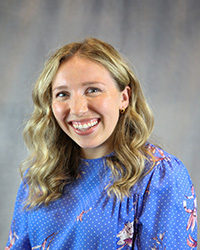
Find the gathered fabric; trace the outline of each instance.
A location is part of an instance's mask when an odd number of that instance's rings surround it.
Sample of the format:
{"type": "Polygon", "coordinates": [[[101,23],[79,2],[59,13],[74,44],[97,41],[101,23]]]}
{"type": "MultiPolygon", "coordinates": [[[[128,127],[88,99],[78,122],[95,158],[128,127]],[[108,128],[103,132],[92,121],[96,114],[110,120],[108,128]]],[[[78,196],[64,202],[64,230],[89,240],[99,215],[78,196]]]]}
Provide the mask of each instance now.
{"type": "MultiPolygon", "coordinates": [[[[41,206],[32,210],[27,210],[23,208],[25,199],[28,193],[28,189],[22,183],[19,189],[16,201],[8,242],[5,250],[11,249],[23,250],[43,249],[94,250],[107,249],[111,250],[129,249],[142,250],[149,249],[153,250],[166,249],[197,249],[197,202],[194,187],[187,170],[180,160],[153,145],[149,145],[155,150],[155,166],[148,174],[144,175],[132,189],[130,197],[125,197],[122,202],[113,196],[109,197],[107,194],[107,188],[111,180],[111,172],[109,168],[106,164],[105,157],[97,159],[81,160],[80,171],[80,177],[72,183],[65,186],[64,192],[62,198],[52,202],[47,206],[41,206]]],[[[151,163],[146,161],[145,171],[148,172],[151,167],[151,163]]]]}

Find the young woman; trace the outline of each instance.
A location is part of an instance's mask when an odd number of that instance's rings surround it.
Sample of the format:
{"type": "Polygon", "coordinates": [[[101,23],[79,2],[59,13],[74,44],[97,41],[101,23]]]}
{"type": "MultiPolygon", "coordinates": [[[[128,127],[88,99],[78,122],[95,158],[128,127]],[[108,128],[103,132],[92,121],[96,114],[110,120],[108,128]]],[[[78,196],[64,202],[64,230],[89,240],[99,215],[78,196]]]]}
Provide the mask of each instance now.
{"type": "Polygon", "coordinates": [[[197,204],[193,185],[186,169],[178,159],[157,147],[149,143],[154,121],[150,110],[147,104],[138,81],[126,62],[111,45],[94,38],[89,38],[80,43],[74,43],[64,46],[51,56],[34,87],[33,92],[34,111],[24,130],[25,139],[31,153],[24,165],[22,173],[23,180],[18,193],[9,238],[6,249],[71,249],[76,250],[103,249],[153,249],[197,249],[197,221],[196,216],[197,204]]]}

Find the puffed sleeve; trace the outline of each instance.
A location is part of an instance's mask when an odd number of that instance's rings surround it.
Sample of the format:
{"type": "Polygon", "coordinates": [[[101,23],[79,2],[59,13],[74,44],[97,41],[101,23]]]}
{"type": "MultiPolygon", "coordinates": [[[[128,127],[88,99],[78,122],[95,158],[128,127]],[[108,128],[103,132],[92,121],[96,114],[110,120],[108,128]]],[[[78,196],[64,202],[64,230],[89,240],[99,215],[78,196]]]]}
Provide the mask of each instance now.
{"type": "Polygon", "coordinates": [[[149,174],[145,176],[142,182],[145,187],[138,201],[138,211],[136,220],[135,233],[136,235],[135,240],[134,249],[143,249],[141,250],[149,249],[153,250],[168,249],[197,249],[197,202],[193,184],[187,170],[180,160],[173,156],[163,151],[158,149],[160,155],[156,157],[156,164],[153,170],[149,174]]]}
{"type": "Polygon", "coordinates": [[[24,208],[24,202],[28,192],[28,190],[22,182],[19,188],[15,204],[14,212],[12,222],[10,229],[8,240],[5,250],[10,250],[8,249],[15,250],[20,250],[24,249],[28,250],[31,249],[31,248],[28,235],[28,229],[27,216],[28,212],[24,208]]]}

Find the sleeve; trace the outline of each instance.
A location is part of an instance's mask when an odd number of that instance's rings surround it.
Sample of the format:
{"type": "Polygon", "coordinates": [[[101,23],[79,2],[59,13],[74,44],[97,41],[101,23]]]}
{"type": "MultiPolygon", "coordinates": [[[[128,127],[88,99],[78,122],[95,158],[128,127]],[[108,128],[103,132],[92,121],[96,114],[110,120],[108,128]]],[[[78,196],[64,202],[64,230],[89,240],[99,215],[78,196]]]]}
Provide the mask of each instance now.
{"type": "Polygon", "coordinates": [[[28,229],[27,216],[28,212],[24,208],[24,202],[27,196],[28,192],[28,190],[22,182],[19,188],[15,204],[14,212],[12,221],[11,225],[7,244],[5,250],[20,250],[24,249],[28,250],[31,249],[31,248],[28,235],[28,229]]]}
{"type": "Polygon", "coordinates": [[[143,249],[141,250],[149,249],[153,250],[168,249],[197,249],[197,202],[194,187],[187,170],[183,164],[178,159],[171,155],[167,155],[157,160],[154,170],[149,174],[148,181],[143,194],[138,203],[138,209],[136,233],[135,248],[133,249],[143,249]]]}

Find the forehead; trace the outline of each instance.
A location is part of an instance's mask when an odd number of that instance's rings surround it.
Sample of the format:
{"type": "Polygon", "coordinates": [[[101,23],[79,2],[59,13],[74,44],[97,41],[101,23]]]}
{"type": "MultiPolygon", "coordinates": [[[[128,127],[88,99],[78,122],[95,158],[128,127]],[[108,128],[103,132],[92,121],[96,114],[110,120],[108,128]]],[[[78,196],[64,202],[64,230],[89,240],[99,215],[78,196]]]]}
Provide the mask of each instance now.
{"type": "Polygon", "coordinates": [[[70,60],[63,62],[62,63],[59,68],[53,80],[52,85],[54,85],[65,82],[71,83],[69,82],[75,82],[96,81],[103,81],[114,80],[111,75],[109,71],[101,64],[85,58],[82,58],[75,56],[70,59],[70,60]]]}

